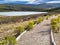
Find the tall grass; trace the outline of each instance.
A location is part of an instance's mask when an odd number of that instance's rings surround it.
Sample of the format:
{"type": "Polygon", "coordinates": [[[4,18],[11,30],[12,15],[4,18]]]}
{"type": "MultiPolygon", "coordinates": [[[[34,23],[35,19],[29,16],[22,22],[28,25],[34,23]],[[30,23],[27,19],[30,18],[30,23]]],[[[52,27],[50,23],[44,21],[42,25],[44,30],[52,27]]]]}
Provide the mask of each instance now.
{"type": "Polygon", "coordinates": [[[39,17],[37,20],[37,24],[41,23],[44,19],[43,17],[39,17]]]}
{"type": "Polygon", "coordinates": [[[12,36],[11,37],[10,35],[5,37],[0,41],[0,45],[16,45],[16,38],[12,36]]]}
{"type": "Polygon", "coordinates": [[[16,28],[18,32],[16,33],[20,33],[19,34],[23,32],[25,29],[23,28],[25,27],[21,25],[17,27],[16,28]]]}
{"type": "Polygon", "coordinates": [[[54,32],[58,32],[58,19],[57,18],[53,18],[51,21],[50,26],[53,31],[54,32]]]}
{"type": "Polygon", "coordinates": [[[29,30],[33,28],[34,22],[35,21],[30,20],[29,22],[28,20],[28,25],[26,26],[27,30],[29,30]]]}

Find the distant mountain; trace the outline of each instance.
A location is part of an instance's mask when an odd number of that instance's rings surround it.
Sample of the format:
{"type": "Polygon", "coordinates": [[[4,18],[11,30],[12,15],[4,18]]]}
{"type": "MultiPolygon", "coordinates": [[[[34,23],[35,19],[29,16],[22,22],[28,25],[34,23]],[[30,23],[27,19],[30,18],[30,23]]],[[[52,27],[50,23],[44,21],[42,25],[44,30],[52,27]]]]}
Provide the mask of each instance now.
{"type": "MultiPolygon", "coordinates": [[[[45,3],[36,5],[34,4],[23,4],[17,1],[18,2],[14,2],[8,3],[0,4],[0,11],[51,11],[59,9],[60,9],[60,3],[45,3]]],[[[22,3],[27,3],[25,2],[24,2],[22,3]]],[[[59,10],[59,11],[60,11],[60,10],[59,10]]]]}
{"type": "Polygon", "coordinates": [[[1,3],[0,1],[0,4],[4,4],[5,6],[5,4],[12,5],[18,5],[29,6],[36,7],[43,8],[47,9],[46,8],[50,9],[48,8],[55,8],[60,7],[60,3],[45,3],[51,1],[53,0],[51,0],[47,1],[49,0],[45,0],[39,1],[41,0],[36,0],[31,3],[28,2],[30,1],[11,1],[3,2],[1,3]]]}
{"type": "Polygon", "coordinates": [[[27,2],[21,2],[21,3],[17,1],[17,2],[6,3],[4,4],[15,5],[21,5],[28,6],[32,6],[42,8],[55,8],[60,7],[60,3],[48,3],[36,4],[23,4],[27,2]]]}
{"type": "Polygon", "coordinates": [[[45,10],[45,11],[50,12],[60,12],[60,7],[56,7],[58,8],[54,8],[45,10]]]}
{"type": "Polygon", "coordinates": [[[55,8],[60,7],[60,3],[45,3],[37,5],[38,6],[39,6],[43,8],[55,8]]]}
{"type": "Polygon", "coordinates": [[[20,5],[16,4],[12,4],[14,5],[8,4],[1,4],[0,7],[0,11],[41,11],[45,10],[39,7],[37,7],[35,6],[36,7],[32,6],[22,5],[18,4],[20,5]]]}

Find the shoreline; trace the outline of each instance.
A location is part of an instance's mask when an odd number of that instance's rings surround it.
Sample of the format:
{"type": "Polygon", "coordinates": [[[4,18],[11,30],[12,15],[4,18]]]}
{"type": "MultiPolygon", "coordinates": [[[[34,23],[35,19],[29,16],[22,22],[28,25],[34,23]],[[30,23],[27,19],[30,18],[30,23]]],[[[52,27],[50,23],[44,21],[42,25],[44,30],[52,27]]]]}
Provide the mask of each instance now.
{"type": "Polygon", "coordinates": [[[19,11],[21,12],[17,11],[18,12],[11,11],[13,12],[0,12],[0,15],[3,16],[25,16],[32,15],[43,14],[47,14],[49,12],[31,12],[27,11],[29,12],[25,11],[19,11]]]}

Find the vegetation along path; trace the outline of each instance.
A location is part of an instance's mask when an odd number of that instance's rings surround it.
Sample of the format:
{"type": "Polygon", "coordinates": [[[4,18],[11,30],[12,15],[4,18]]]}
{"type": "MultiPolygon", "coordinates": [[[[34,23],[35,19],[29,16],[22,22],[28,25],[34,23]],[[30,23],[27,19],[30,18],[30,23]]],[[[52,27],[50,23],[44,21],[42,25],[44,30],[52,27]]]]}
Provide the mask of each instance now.
{"type": "Polygon", "coordinates": [[[35,26],[32,30],[27,32],[17,41],[17,45],[51,45],[50,32],[50,22],[51,18],[47,19],[49,20],[45,20],[41,23],[35,26]]]}

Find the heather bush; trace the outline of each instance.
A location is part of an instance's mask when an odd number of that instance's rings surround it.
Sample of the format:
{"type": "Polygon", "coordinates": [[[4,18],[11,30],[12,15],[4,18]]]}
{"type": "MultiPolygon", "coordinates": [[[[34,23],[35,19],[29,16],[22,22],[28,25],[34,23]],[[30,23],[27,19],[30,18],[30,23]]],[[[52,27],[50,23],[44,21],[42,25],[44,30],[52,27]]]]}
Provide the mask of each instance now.
{"type": "Polygon", "coordinates": [[[46,18],[47,21],[50,16],[48,15],[47,15],[46,18]]]}
{"type": "Polygon", "coordinates": [[[29,30],[33,28],[34,23],[35,22],[31,20],[27,22],[29,23],[28,24],[26,28],[28,29],[26,30],[29,30]]]}
{"type": "Polygon", "coordinates": [[[53,18],[51,21],[50,25],[52,30],[54,31],[52,32],[58,32],[58,23],[57,18],[53,18]]]}
{"type": "Polygon", "coordinates": [[[44,19],[43,17],[39,17],[37,20],[37,24],[41,23],[44,19]]]}
{"type": "Polygon", "coordinates": [[[0,41],[0,45],[16,45],[16,38],[13,36],[7,36],[5,37],[0,41]]]}
{"type": "Polygon", "coordinates": [[[37,22],[37,20],[35,20],[34,23],[35,25],[37,22]]]}
{"type": "Polygon", "coordinates": [[[17,31],[17,33],[22,33],[24,30],[24,26],[21,25],[21,26],[16,27],[17,31]]]}

